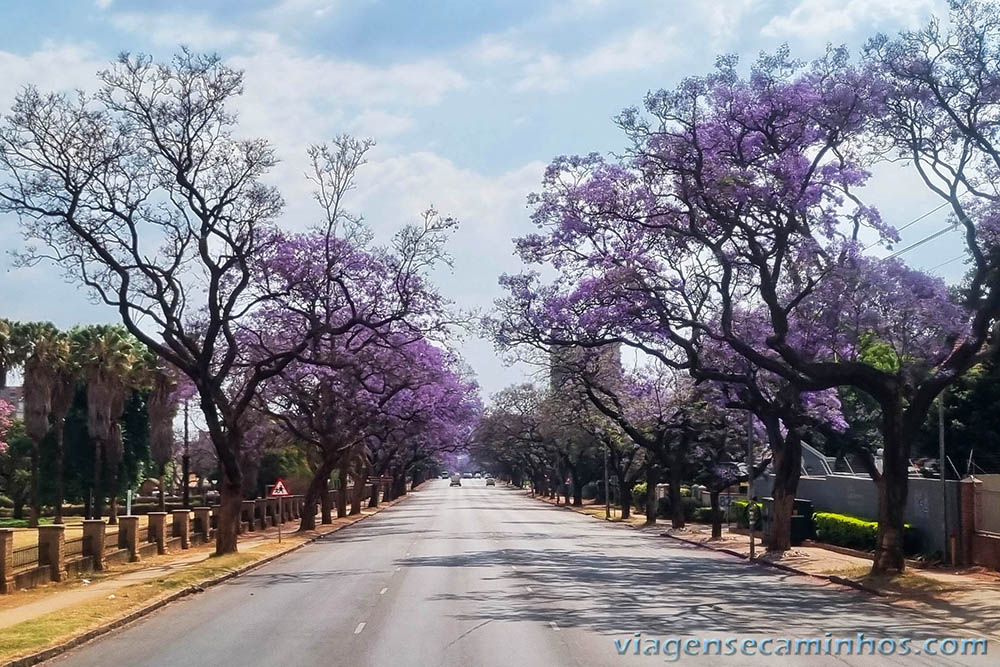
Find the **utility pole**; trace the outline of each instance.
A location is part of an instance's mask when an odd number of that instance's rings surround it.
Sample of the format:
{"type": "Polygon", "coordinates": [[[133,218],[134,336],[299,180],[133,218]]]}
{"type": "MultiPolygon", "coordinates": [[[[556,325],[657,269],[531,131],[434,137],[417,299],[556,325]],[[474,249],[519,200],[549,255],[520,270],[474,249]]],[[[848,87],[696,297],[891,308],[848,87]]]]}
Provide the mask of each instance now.
{"type": "Polygon", "coordinates": [[[947,492],[946,475],[945,427],[944,422],[944,390],[938,397],[939,441],[939,464],[941,483],[943,526],[944,531],[943,538],[943,549],[944,559],[947,563],[949,551],[948,498],[947,492]]]}
{"type": "Polygon", "coordinates": [[[182,506],[186,509],[190,509],[189,472],[190,463],[189,448],[189,425],[188,421],[189,415],[189,405],[190,399],[186,399],[184,403],[184,445],[182,457],[182,506]]]}
{"type": "Polygon", "coordinates": [[[609,480],[608,469],[608,444],[607,439],[604,439],[604,480],[605,512],[605,516],[606,520],[609,520],[611,515],[610,510],[609,480]]]}
{"type": "Polygon", "coordinates": [[[754,527],[756,516],[755,517],[753,498],[753,478],[754,464],[753,441],[753,413],[748,410],[747,413],[746,433],[747,439],[747,454],[746,458],[747,464],[748,483],[747,487],[749,538],[750,542],[749,549],[749,555],[752,560],[755,556],[755,542],[754,527]]]}

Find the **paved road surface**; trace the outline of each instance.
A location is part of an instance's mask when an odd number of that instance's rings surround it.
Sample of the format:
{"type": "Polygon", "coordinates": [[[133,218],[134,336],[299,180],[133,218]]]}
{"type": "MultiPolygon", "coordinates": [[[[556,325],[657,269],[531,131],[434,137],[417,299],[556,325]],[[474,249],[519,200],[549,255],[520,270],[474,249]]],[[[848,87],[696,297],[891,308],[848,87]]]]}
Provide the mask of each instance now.
{"type": "MultiPolygon", "coordinates": [[[[928,637],[970,636],[957,629],[875,601],[864,594],[773,571],[550,506],[501,487],[486,487],[481,480],[466,480],[462,488],[449,488],[446,481],[435,481],[400,504],[258,570],[173,605],[54,661],[66,665],[288,665],[360,666],[365,665],[591,665],[662,664],[665,656],[633,656],[632,644],[621,657],[614,645],[641,633],[645,650],[653,639],[676,637],[755,639],[774,637],[855,637],[859,631],[873,637],[917,637],[914,647],[928,637]]],[[[996,664],[996,656],[976,659],[843,657],[781,657],[715,656],[683,657],[678,662],[698,665],[801,664],[996,664]]],[[[1000,642],[994,642],[991,653],[1000,653],[1000,642]]]]}

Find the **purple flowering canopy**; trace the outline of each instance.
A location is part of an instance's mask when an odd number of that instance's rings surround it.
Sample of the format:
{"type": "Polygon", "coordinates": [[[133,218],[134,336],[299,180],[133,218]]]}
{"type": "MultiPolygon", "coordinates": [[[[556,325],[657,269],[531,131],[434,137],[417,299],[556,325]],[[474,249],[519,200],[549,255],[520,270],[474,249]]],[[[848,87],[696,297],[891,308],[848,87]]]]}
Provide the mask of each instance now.
{"type": "MultiPolygon", "coordinates": [[[[649,95],[643,109],[627,109],[617,120],[630,142],[622,159],[607,160],[596,155],[557,158],[546,171],[540,192],[530,198],[539,232],[516,241],[524,262],[552,266],[559,276],[547,285],[534,272],[501,279],[508,292],[488,326],[501,348],[626,344],[699,379],[752,388],[758,394],[788,393],[794,408],[842,428],[831,390],[848,385],[869,394],[880,405],[885,453],[882,472],[874,471],[880,492],[878,569],[902,569],[901,536],[909,442],[937,394],[976,361],[1000,310],[991,222],[997,200],[989,176],[1000,164],[1000,151],[993,151],[995,78],[953,51],[932,28],[896,40],[875,40],[863,64],[852,63],[845,49],[832,49],[813,63],[794,62],[786,49],[762,57],[742,76],[733,57],[719,58],[715,72],[649,95]],[[864,255],[863,236],[886,246],[899,239],[894,229],[862,197],[871,164],[888,146],[915,153],[917,170],[947,199],[966,228],[970,255],[978,259],[966,298],[954,303],[943,282],[893,261],[864,255]],[[977,118],[977,104],[985,107],[982,134],[954,119],[977,118]],[[907,113],[910,98],[927,107],[928,120],[907,113]],[[965,95],[974,82],[988,91],[981,100],[965,95]],[[973,204],[955,195],[960,185],[975,194],[973,204]],[[880,356],[865,353],[878,345],[880,356]]],[[[955,28],[968,46],[979,33],[997,50],[996,24],[975,7],[970,26],[955,28]]]]}

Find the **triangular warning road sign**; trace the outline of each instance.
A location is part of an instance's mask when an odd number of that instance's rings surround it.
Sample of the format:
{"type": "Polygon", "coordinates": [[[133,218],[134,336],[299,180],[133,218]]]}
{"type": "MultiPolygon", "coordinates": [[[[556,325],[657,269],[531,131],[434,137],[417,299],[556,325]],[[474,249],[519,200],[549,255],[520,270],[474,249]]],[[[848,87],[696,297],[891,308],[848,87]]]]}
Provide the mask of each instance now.
{"type": "Polygon", "coordinates": [[[285,497],[291,495],[288,491],[286,487],[284,482],[279,478],[271,490],[269,495],[272,497],[285,497]]]}

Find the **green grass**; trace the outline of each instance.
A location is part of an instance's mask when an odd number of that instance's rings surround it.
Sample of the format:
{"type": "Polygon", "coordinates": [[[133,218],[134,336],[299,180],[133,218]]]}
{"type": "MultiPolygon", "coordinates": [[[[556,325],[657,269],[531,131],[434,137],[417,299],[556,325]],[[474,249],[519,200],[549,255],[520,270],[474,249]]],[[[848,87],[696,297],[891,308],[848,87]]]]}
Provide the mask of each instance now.
{"type": "MultiPolygon", "coordinates": [[[[0,518],[0,528],[28,528],[28,519],[0,518]]],[[[40,517],[40,525],[51,525],[54,520],[50,517],[40,517]]]]}

